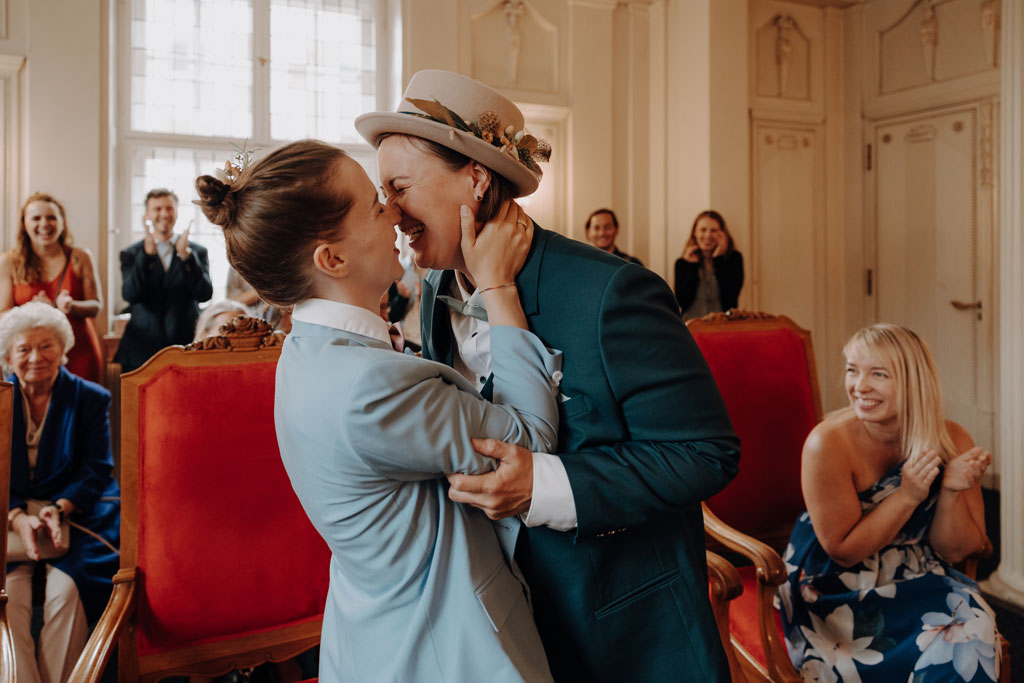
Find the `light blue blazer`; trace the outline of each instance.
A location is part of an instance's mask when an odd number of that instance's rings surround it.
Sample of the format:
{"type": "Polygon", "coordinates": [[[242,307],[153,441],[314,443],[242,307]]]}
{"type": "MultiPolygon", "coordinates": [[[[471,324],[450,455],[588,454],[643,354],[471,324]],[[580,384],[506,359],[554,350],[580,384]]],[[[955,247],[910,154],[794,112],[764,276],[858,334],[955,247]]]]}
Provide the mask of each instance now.
{"type": "Polygon", "coordinates": [[[562,354],[549,351],[531,332],[507,327],[491,328],[495,403],[487,402],[460,374],[445,365],[397,353],[382,341],[324,326],[296,321],[284,344],[277,371],[275,422],[283,463],[307,515],[331,548],[330,586],[323,624],[320,661],[320,681],[470,682],[547,681],[551,678],[524,587],[508,557],[520,522],[493,525],[480,510],[450,502],[443,473],[493,471],[496,462],[474,452],[470,438],[493,437],[536,451],[552,452],[556,446],[558,380],[562,354]]]}

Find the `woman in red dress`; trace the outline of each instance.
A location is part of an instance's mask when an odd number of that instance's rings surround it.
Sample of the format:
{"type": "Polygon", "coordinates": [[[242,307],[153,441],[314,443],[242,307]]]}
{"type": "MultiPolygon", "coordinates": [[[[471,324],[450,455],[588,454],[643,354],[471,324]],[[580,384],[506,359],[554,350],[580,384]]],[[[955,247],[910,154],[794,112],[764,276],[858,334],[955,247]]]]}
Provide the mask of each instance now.
{"type": "Polygon", "coordinates": [[[15,248],[0,255],[0,312],[35,299],[52,305],[67,315],[74,332],[75,344],[67,353],[67,368],[72,374],[98,383],[102,375],[102,353],[94,321],[102,305],[99,283],[89,250],[73,246],[73,239],[67,227],[64,207],[49,194],[37,193],[28,198],[21,209],[20,227],[15,248]]]}

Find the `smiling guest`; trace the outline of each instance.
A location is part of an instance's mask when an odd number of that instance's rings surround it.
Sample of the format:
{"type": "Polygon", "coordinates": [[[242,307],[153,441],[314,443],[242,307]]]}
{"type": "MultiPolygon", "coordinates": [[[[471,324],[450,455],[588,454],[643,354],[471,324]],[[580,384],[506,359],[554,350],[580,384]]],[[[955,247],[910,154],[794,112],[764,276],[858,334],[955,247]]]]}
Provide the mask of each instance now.
{"type": "Polygon", "coordinates": [[[802,490],[808,508],[795,525],[786,554],[789,581],[779,587],[787,645],[794,666],[803,673],[803,680],[862,681],[996,681],[998,677],[994,616],[974,582],[951,566],[988,545],[979,479],[992,461],[959,424],[944,419],[939,381],[927,346],[913,331],[892,324],[877,324],[858,331],[845,345],[845,383],[850,405],[827,416],[809,435],[802,453],[802,490]]]}
{"type": "Polygon", "coordinates": [[[207,251],[203,246],[189,240],[189,229],[175,236],[174,229],[177,218],[178,197],[168,189],[153,189],[146,195],[144,220],[145,238],[121,251],[122,295],[130,305],[131,317],[118,348],[115,358],[124,373],[138,368],[155,353],[168,345],[189,343],[193,338],[199,313],[198,304],[208,300],[213,294],[207,251]]]}
{"type": "Polygon", "coordinates": [[[616,215],[611,209],[603,208],[595,211],[589,216],[585,224],[585,234],[588,241],[594,246],[602,250],[613,254],[637,265],[644,265],[639,259],[619,250],[615,243],[619,232],[619,223],[616,215]]]}
{"type": "Polygon", "coordinates": [[[675,295],[685,320],[700,317],[709,313],[727,311],[738,306],[738,299],[744,280],[743,256],[735,247],[724,218],[716,211],[708,210],[699,214],[692,225],[691,232],[681,257],[675,262],[675,295]]]}
{"type": "Polygon", "coordinates": [[[75,342],[67,318],[51,305],[31,301],[0,316],[0,360],[14,387],[13,415],[3,416],[13,421],[8,528],[21,542],[22,556],[11,554],[6,586],[10,596],[8,611],[15,648],[17,681],[27,683],[66,681],[87,638],[88,625],[98,620],[107,601],[118,565],[119,521],[119,489],[111,474],[113,468],[108,413],[111,394],[100,386],[70,374],[61,366],[75,342]],[[44,577],[43,621],[37,644],[33,640],[33,573],[44,577]],[[61,525],[67,519],[71,527],[61,525]]]}
{"type": "Polygon", "coordinates": [[[64,207],[51,195],[38,193],[29,197],[22,207],[16,248],[0,256],[0,311],[31,301],[37,301],[57,307],[71,322],[75,343],[69,353],[68,370],[82,378],[99,382],[102,372],[102,353],[94,321],[102,305],[99,281],[88,249],[73,246],[74,241],[68,227],[64,207]]]}

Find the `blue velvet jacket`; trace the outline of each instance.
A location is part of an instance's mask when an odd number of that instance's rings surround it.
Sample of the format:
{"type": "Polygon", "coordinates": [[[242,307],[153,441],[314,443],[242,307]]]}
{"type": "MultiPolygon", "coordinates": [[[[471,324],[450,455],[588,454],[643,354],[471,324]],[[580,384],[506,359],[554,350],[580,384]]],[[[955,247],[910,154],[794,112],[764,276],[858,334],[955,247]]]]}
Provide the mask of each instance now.
{"type": "MultiPolygon", "coordinates": [[[[39,446],[34,479],[30,475],[25,437],[26,423],[20,385],[15,375],[6,378],[15,385],[13,416],[10,508],[23,507],[28,499],[51,500],[66,498],[76,506],[70,520],[101,535],[117,548],[119,543],[120,490],[112,476],[113,460],[110,444],[109,410],[111,398],[109,392],[100,385],[81,379],[62,368],[54,386],[39,446]]],[[[97,540],[72,526],[68,553],[52,562],[54,566],[69,574],[76,582],[90,622],[97,620],[109,596],[112,575],[118,570],[118,556],[97,540]]]]}

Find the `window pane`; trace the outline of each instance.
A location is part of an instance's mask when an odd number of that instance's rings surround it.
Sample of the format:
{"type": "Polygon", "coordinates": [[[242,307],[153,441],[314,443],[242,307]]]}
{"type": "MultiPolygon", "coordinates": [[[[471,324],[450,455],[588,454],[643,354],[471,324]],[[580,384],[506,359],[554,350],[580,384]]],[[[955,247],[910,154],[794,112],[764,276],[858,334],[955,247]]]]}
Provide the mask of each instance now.
{"type": "Polygon", "coordinates": [[[197,196],[194,188],[195,180],[200,174],[213,174],[215,168],[222,168],[225,161],[232,156],[233,150],[218,151],[163,147],[137,148],[132,157],[131,192],[131,220],[129,244],[144,238],[143,215],[145,211],[144,200],[148,191],[155,188],[168,188],[179,196],[178,216],[174,234],[179,235],[191,224],[190,239],[205,246],[209,251],[210,272],[214,290],[211,302],[225,298],[228,265],[222,230],[208,221],[197,206],[191,203],[197,196]]]}
{"type": "Polygon", "coordinates": [[[353,120],[360,114],[376,109],[375,48],[375,0],[271,0],[271,81],[270,88],[271,136],[275,139],[315,138],[338,142],[361,141],[353,126],[353,120]]]}
{"type": "Polygon", "coordinates": [[[132,4],[131,31],[131,128],[136,131],[223,136],[247,138],[253,135],[252,89],[253,9],[249,0],[135,0],[132,4]]]}

